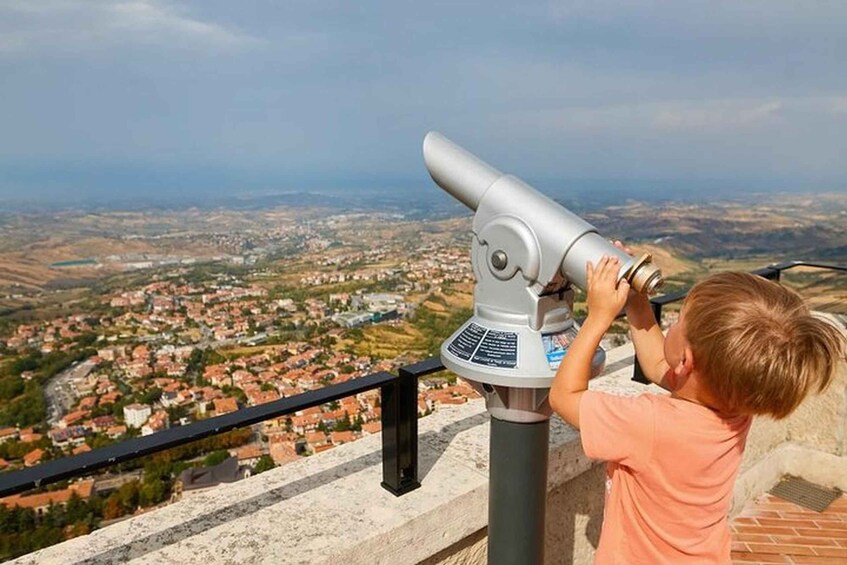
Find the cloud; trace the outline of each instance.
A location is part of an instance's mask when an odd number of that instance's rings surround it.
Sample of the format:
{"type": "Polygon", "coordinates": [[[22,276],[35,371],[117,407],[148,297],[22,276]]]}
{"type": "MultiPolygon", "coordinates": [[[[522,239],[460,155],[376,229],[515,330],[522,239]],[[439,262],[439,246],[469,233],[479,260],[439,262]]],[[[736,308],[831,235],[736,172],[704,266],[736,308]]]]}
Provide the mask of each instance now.
{"type": "Polygon", "coordinates": [[[167,49],[205,50],[215,52],[237,50],[259,45],[263,41],[240,31],[219,24],[201,20],[165,0],[144,0],[95,2],[76,0],[40,0],[36,2],[25,0],[0,0],[0,55],[59,53],[75,53],[100,50],[120,46],[141,45],[167,49]]]}
{"type": "Polygon", "coordinates": [[[779,112],[783,107],[783,102],[776,100],[716,100],[718,101],[672,103],[668,104],[660,104],[653,112],[654,117],[653,124],[656,129],[663,130],[715,130],[743,128],[767,123],[778,117],[779,112]]]}
{"type": "Polygon", "coordinates": [[[847,115],[847,96],[843,96],[839,97],[834,97],[830,98],[830,110],[833,114],[840,115],[847,115]]]}
{"type": "Polygon", "coordinates": [[[626,104],[610,104],[591,107],[575,105],[544,110],[512,113],[506,118],[511,128],[525,127],[565,133],[569,132],[598,133],[620,131],[652,131],[669,134],[690,132],[691,134],[751,131],[772,126],[785,125],[786,116],[847,116],[847,96],[809,96],[799,97],[686,100],[671,100],[626,104]]]}

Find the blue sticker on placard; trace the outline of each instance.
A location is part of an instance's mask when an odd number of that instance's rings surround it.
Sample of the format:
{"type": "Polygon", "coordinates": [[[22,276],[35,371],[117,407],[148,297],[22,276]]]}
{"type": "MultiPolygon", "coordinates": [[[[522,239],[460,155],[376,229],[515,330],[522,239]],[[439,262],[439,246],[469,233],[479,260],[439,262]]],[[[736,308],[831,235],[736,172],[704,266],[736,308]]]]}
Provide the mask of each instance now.
{"type": "Polygon", "coordinates": [[[556,333],[546,334],[542,334],[542,341],[550,369],[557,369],[565,355],[570,345],[576,336],[577,332],[575,328],[571,327],[564,331],[556,333]]]}

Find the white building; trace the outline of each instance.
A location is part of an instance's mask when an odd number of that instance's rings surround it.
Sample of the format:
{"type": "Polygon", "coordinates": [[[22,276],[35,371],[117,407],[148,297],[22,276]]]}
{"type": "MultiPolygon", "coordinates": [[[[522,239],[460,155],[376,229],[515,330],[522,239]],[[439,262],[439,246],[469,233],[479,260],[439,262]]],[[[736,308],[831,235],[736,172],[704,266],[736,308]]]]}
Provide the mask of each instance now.
{"type": "Polygon", "coordinates": [[[146,405],[136,403],[136,404],[127,405],[123,409],[124,417],[126,425],[130,427],[139,428],[143,425],[152,413],[151,407],[146,405]]]}

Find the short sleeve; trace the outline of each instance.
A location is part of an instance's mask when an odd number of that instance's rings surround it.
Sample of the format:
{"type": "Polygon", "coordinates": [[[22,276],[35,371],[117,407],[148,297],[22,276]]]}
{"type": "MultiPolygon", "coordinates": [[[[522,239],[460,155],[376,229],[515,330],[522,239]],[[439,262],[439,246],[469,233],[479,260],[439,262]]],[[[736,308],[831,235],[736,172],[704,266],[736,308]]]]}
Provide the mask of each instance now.
{"type": "Polygon", "coordinates": [[[580,399],[579,423],[582,446],[587,457],[623,464],[635,470],[643,468],[651,459],[655,432],[656,408],[653,395],[645,394],[634,397],[619,396],[593,391],[585,391],[580,399]]]}

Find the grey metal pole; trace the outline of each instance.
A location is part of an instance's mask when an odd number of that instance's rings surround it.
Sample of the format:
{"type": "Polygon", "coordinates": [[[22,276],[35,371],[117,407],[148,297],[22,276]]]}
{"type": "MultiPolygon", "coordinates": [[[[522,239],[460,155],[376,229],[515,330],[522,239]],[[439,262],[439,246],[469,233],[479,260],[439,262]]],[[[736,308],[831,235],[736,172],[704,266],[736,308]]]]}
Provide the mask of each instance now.
{"type": "Polygon", "coordinates": [[[532,423],[517,423],[492,418],[490,440],[488,557],[488,565],[542,565],[544,557],[544,550],[549,427],[549,419],[532,423]]]}

